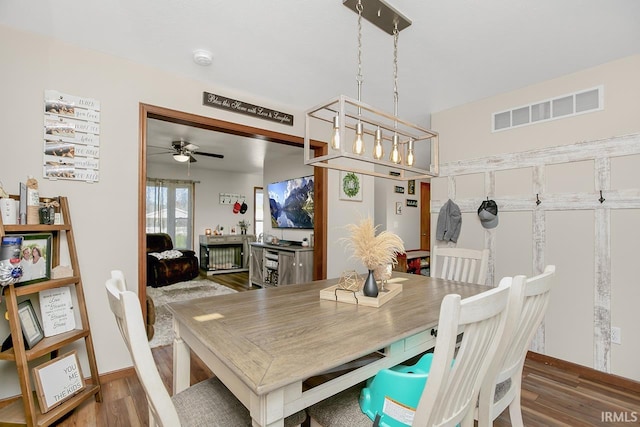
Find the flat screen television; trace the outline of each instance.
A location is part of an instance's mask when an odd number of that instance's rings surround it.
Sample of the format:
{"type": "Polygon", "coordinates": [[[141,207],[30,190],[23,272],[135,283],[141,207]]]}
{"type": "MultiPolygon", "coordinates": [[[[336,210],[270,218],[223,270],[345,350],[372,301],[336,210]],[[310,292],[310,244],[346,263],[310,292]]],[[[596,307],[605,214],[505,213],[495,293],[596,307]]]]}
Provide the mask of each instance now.
{"type": "Polygon", "coordinates": [[[314,229],[314,183],[313,176],[305,176],[298,178],[290,179],[283,181],[271,183],[267,187],[272,228],[314,229]]]}

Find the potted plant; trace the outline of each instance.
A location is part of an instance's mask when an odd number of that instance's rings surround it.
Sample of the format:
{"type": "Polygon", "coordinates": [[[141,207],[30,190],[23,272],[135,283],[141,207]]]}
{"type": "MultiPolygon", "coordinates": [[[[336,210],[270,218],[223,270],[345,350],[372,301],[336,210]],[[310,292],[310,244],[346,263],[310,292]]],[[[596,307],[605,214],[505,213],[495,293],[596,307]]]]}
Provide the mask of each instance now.
{"type": "Polygon", "coordinates": [[[239,221],[238,226],[239,226],[241,230],[241,234],[246,234],[247,230],[250,225],[251,224],[244,220],[240,220],[242,221],[239,221]]]}
{"type": "Polygon", "coordinates": [[[359,258],[369,271],[363,287],[363,292],[365,296],[377,297],[378,290],[374,275],[374,271],[384,271],[388,265],[394,266],[397,262],[397,254],[405,252],[404,244],[401,238],[392,232],[387,231],[383,231],[376,236],[376,231],[378,227],[373,225],[373,220],[370,218],[365,218],[358,224],[349,224],[345,227],[350,234],[349,237],[341,238],[347,248],[353,251],[352,256],[359,258]]]}

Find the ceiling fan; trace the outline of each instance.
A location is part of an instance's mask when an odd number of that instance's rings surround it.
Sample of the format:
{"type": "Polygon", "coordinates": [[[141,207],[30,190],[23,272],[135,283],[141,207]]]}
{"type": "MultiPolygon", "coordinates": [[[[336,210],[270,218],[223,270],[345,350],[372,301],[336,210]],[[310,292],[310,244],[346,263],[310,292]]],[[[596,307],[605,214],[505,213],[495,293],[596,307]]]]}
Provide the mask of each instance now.
{"type": "MultiPolygon", "coordinates": [[[[225,155],[214,153],[199,152],[199,146],[191,143],[182,139],[176,141],[172,141],[171,144],[172,151],[167,151],[163,153],[156,153],[159,154],[172,154],[174,159],[179,162],[190,162],[188,163],[198,162],[194,155],[198,155],[223,159],[225,155]]],[[[165,147],[156,147],[160,149],[165,147]]]]}

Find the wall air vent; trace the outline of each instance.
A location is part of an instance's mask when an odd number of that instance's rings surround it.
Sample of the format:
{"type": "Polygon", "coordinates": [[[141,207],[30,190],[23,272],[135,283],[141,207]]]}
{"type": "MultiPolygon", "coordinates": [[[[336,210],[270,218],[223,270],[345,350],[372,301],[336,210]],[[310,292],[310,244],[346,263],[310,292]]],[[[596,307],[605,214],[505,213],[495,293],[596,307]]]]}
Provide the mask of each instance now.
{"type": "Polygon", "coordinates": [[[564,118],[586,113],[603,110],[604,99],[604,89],[602,85],[598,87],[584,90],[550,99],[545,100],[499,112],[492,114],[492,131],[495,132],[547,121],[564,118]]]}

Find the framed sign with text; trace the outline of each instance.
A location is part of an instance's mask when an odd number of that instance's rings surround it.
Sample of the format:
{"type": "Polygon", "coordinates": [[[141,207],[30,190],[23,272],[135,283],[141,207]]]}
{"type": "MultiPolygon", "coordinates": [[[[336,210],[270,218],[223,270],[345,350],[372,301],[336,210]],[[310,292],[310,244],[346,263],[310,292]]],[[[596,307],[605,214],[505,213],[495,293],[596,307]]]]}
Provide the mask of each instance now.
{"type": "Polygon", "coordinates": [[[293,126],[294,116],[291,114],[280,112],[275,110],[226,97],[224,96],[206,92],[203,92],[203,105],[215,108],[222,109],[251,116],[265,120],[271,121],[290,126],[293,126]]]}
{"type": "Polygon", "coordinates": [[[77,356],[77,352],[74,350],[70,352],[38,366],[32,369],[35,382],[37,395],[42,413],[45,413],[81,391],[85,388],[85,384],[80,365],[77,356]]]}

